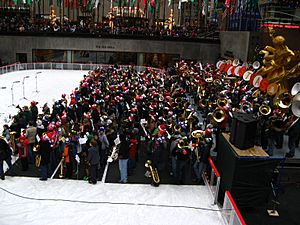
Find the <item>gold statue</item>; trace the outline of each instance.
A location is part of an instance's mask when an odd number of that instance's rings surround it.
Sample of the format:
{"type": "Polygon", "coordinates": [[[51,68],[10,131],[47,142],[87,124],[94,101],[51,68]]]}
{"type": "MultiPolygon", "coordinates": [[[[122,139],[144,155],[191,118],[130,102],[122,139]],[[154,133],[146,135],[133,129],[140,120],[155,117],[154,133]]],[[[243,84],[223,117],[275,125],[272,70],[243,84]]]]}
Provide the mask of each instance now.
{"type": "Polygon", "coordinates": [[[260,51],[260,54],[263,54],[263,66],[256,73],[260,75],[264,75],[268,78],[269,84],[273,83],[277,83],[279,87],[279,91],[277,92],[277,96],[287,91],[288,91],[288,79],[298,76],[299,69],[300,67],[300,63],[293,67],[292,66],[297,58],[295,53],[289,49],[285,42],[285,38],[282,36],[275,36],[275,31],[273,28],[269,28],[269,35],[272,39],[274,47],[270,46],[266,46],[263,50],[260,51]]]}
{"type": "Polygon", "coordinates": [[[57,24],[56,23],[57,18],[56,17],[54,7],[55,6],[51,5],[50,14],[50,23],[53,25],[57,24]]]}

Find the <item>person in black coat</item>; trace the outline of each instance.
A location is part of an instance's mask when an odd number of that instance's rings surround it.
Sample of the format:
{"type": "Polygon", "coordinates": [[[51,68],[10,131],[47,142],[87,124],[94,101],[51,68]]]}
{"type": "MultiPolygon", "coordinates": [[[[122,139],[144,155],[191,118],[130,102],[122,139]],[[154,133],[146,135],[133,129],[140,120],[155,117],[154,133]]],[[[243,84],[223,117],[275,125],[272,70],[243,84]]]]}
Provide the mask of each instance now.
{"type": "Polygon", "coordinates": [[[8,144],[4,139],[4,137],[0,136],[0,176],[3,181],[5,178],[3,167],[3,161],[5,161],[10,169],[12,169],[11,156],[12,152],[8,144]]]}
{"type": "Polygon", "coordinates": [[[89,183],[94,184],[98,183],[97,182],[97,173],[100,160],[99,151],[99,147],[96,140],[92,139],[89,144],[90,144],[90,149],[89,147],[88,152],[87,161],[90,168],[90,178],[89,183]]]}
{"type": "Polygon", "coordinates": [[[47,178],[51,176],[50,158],[51,144],[49,137],[45,134],[41,137],[41,138],[39,142],[39,149],[38,154],[40,154],[41,158],[40,166],[41,172],[41,176],[40,180],[44,181],[48,179],[47,178]]]}
{"type": "Polygon", "coordinates": [[[119,156],[119,164],[120,178],[119,182],[123,183],[127,183],[128,177],[127,167],[128,163],[130,146],[130,143],[125,134],[121,134],[120,137],[121,144],[120,142],[120,144],[118,158],[119,156]]]}

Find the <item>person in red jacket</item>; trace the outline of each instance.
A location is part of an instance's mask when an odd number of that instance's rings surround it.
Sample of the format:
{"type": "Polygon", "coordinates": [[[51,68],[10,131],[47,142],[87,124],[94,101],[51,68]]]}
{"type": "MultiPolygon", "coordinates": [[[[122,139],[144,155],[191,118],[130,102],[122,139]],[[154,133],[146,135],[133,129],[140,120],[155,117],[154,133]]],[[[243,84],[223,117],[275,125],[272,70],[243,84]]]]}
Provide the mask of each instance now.
{"type": "Polygon", "coordinates": [[[17,145],[18,147],[19,157],[21,161],[22,169],[22,171],[27,171],[28,169],[28,153],[29,141],[26,137],[24,132],[23,131],[19,139],[19,143],[17,145]]]}

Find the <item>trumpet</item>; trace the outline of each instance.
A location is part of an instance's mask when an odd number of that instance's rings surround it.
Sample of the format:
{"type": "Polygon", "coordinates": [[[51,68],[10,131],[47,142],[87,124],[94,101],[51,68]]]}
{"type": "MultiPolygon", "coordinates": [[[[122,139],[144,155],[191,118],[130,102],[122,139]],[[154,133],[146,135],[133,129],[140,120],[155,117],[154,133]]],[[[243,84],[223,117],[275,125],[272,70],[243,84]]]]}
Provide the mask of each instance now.
{"type": "Polygon", "coordinates": [[[156,167],[154,167],[151,160],[147,160],[145,164],[145,166],[147,169],[152,179],[152,181],[151,185],[158,187],[160,183],[160,178],[156,167]]]}

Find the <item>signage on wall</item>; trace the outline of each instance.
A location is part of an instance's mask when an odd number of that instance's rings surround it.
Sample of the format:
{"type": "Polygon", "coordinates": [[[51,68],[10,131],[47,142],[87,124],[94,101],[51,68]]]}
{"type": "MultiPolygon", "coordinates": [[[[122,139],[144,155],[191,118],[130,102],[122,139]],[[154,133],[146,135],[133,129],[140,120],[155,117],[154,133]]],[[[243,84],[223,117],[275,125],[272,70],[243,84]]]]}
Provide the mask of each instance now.
{"type": "Polygon", "coordinates": [[[115,46],[107,45],[96,45],[96,48],[103,49],[115,49],[115,46]]]}

